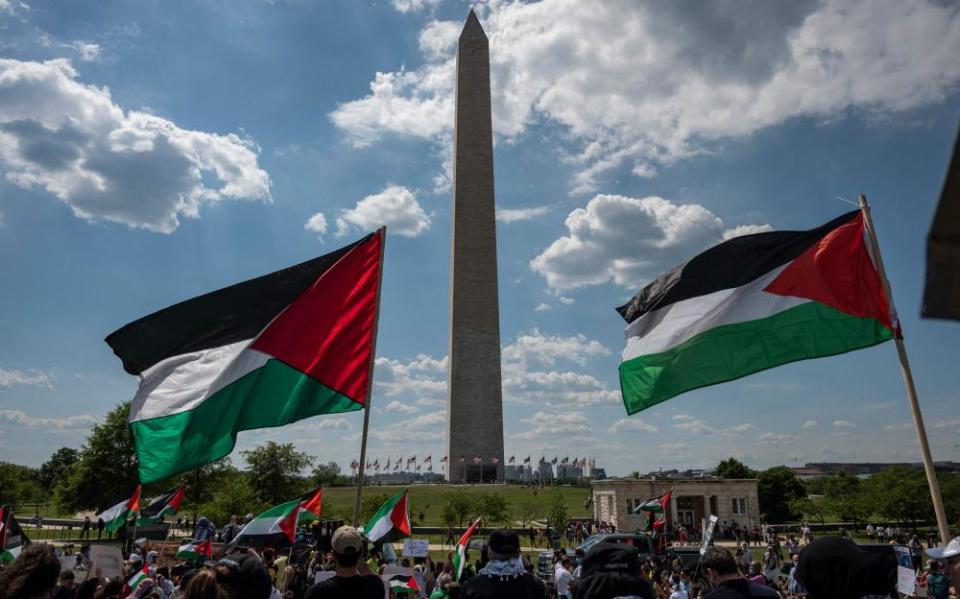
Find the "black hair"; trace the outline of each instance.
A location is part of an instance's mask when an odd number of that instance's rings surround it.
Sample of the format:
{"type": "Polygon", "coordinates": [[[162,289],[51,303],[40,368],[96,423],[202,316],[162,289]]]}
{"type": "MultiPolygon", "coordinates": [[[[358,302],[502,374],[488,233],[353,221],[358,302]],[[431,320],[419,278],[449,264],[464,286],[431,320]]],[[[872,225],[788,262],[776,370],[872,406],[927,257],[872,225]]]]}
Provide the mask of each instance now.
{"type": "Polygon", "coordinates": [[[709,569],[721,576],[738,573],[737,565],[732,555],[727,549],[712,546],[707,548],[706,553],[701,557],[700,565],[704,570],[709,569]]]}
{"type": "Polygon", "coordinates": [[[356,566],[360,559],[362,552],[357,552],[357,551],[345,553],[339,553],[333,550],[333,553],[336,563],[341,566],[347,568],[356,566]]]}

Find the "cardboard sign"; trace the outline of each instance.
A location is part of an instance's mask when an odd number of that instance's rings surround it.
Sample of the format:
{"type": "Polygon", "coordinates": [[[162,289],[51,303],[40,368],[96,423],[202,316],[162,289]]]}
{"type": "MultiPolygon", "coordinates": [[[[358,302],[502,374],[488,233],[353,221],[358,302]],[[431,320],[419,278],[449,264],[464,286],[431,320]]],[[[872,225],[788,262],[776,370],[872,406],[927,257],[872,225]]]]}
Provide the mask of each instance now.
{"type": "Polygon", "coordinates": [[[108,578],[121,577],[123,574],[123,559],[121,551],[118,546],[99,545],[91,545],[90,550],[90,557],[92,564],[90,571],[94,577],[108,578]]]}
{"type": "Polygon", "coordinates": [[[402,555],[405,557],[428,557],[429,551],[429,540],[425,539],[412,539],[408,538],[403,541],[402,555]]]}

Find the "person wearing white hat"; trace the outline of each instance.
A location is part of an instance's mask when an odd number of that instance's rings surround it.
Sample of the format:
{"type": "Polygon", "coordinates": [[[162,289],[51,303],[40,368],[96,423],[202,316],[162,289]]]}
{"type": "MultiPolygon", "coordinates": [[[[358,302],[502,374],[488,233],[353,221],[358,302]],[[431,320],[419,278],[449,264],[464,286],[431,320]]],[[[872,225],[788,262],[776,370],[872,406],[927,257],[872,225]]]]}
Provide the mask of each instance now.
{"type": "Polygon", "coordinates": [[[960,536],[954,538],[944,546],[927,549],[924,552],[931,558],[939,561],[944,564],[946,572],[950,579],[951,585],[960,593],[960,536]]]}

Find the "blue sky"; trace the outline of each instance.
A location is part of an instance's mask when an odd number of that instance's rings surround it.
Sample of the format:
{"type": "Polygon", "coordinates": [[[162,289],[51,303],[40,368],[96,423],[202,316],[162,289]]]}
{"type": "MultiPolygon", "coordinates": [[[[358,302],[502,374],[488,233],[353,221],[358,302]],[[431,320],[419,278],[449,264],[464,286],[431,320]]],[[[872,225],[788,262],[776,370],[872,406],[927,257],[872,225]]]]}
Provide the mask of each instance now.
{"type": "MultiPolygon", "coordinates": [[[[727,235],[769,228],[810,228],[852,208],[840,200],[866,193],[871,200],[936,459],[960,459],[960,413],[955,356],[960,324],[919,319],[924,243],[960,116],[960,6],[936,1],[667,3],[476,2],[491,44],[507,456],[591,456],[614,473],[675,467],[709,467],[731,454],[756,467],[812,461],[918,461],[919,457],[893,345],[785,367],[684,395],[628,419],[620,403],[616,372],[625,324],[612,308],[659,274],[727,235]]],[[[443,455],[454,50],[469,4],[458,0],[155,2],[0,2],[0,418],[0,459],[38,465],[60,446],[81,444],[91,424],[136,389],[102,340],[107,333],[139,316],[183,299],[330,251],[385,222],[390,226],[371,430],[372,456],[443,455]]],[[[314,456],[346,465],[359,451],[360,414],[314,418],[285,428],[241,434],[238,450],[272,439],[293,442],[314,456]]]]}

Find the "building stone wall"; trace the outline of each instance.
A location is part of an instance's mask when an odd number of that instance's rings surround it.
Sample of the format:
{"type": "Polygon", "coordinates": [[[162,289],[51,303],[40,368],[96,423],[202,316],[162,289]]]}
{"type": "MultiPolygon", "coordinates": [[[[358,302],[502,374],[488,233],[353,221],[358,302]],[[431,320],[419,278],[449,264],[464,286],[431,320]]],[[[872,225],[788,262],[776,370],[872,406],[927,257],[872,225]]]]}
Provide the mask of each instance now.
{"type": "Polygon", "coordinates": [[[642,501],[662,495],[672,490],[672,497],[666,513],[668,523],[673,524],[682,522],[699,530],[702,520],[712,513],[722,522],[735,522],[749,529],[761,523],[756,479],[697,479],[687,480],[665,479],[610,479],[592,482],[592,494],[595,519],[611,523],[621,530],[644,530],[647,526],[647,514],[632,514],[630,509],[642,501]],[[735,508],[742,513],[734,513],[735,508]]]}

